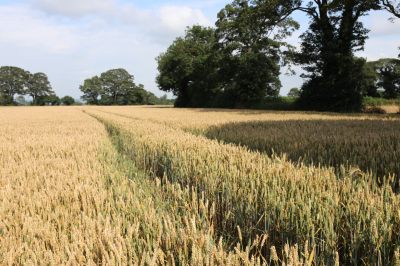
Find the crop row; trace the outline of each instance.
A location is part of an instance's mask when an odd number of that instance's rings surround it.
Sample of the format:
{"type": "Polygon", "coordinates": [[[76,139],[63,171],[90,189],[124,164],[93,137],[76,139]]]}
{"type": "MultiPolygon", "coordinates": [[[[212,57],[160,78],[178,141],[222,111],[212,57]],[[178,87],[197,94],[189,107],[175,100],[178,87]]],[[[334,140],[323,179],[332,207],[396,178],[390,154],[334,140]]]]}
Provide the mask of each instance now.
{"type": "MultiPolygon", "coordinates": [[[[195,193],[192,189],[164,179],[151,179],[134,167],[131,161],[115,149],[117,139],[113,138],[113,146],[102,124],[77,109],[69,108],[38,108],[0,108],[0,195],[0,265],[254,265],[277,262],[300,266],[305,260],[296,246],[286,246],[282,253],[274,253],[273,257],[266,259],[259,255],[261,249],[270,249],[266,236],[262,235],[250,243],[240,243],[228,249],[223,239],[216,236],[214,222],[215,205],[200,194],[195,193]]],[[[305,250],[302,254],[313,254],[305,250]]]]}
{"type": "Polygon", "coordinates": [[[400,177],[400,120],[311,120],[307,121],[297,120],[291,121],[259,121],[236,123],[231,123],[210,127],[204,134],[209,138],[244,146],[265,153],[270,156],[273,154],[286,155],[291,161],[324,166],[334,167],[339,175],[341,166],[356,167],[366,172],[371,172],[373,179],[382,182],[384,176],[389,179],[394,188],[398,187],[398,181],[400,177]]]}
{"type": "MultiPolygon", "coordinates": [[[[385,183],[380,186],[371,181],[371,176],[359,171],[346,171],[339,180],[332,170],[326,168],[295,165],[283,157],[268,157],[257,152],[252,152],[244,147],[229,145],[200,136],[196,136],[165,124],[129,118],[92,110],[88,111],[105,124],[111,136],[117,138],[123,153],[129,156],[139,168],[147,171],[155,176],[167,178],[171,183],[177,183],[184,187],[193,187],[216,207],[212,217],[217,236],[225,238],[226,243],[250,242],[261,235],[268,235],[269,245],[274,245],[280,254],[286,244],[298,244],[306,243],[315,248],[316,264],[332,264],[339,259],[343,264],[373,264],[382,265],[394,262],[400,246],[400,198],[393,192],[389,183],[385,183]]],[[[270,250],[264,249],[262,253],[264,257],[270,256],[270,250]]]]}

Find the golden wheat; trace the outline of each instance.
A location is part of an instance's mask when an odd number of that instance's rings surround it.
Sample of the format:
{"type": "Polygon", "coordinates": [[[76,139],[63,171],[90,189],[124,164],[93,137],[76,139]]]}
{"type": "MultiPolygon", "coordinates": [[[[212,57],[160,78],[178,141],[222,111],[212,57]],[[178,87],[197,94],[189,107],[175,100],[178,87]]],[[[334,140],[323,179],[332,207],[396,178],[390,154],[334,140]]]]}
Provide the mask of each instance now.
{"type": "Polygon", "coordinates": [[[136,119],[151,121],[164,124],[170,127],[179,128],[195,133],[202,133],[210,127],[233,122],[264,121],[310,120],[365,120],[378,119],[393,120],[398,118],[391,116],[353,115],[347,114],[325,113],[295,112],[279,111],[247,110],[213,109],[180,109],[161,106],[150,106],[146,107],[136,106],[115,106],[113,107],[86,107],[87,110],[98,110],[109,113],[136,119]]]}
{"type": "Polygon", "coordinates": [[[159,265],[259,265],[278,261],[290,265],[301,265],[311,261],[296,246],[288,247],[272,260],[263,256],[261,250],[272,248],[266,235],[259,234],[248,243],[236,243],[230,242],[216,233],[216,203],[211,201],[193,187],[170,182],[170,177],[148,178],[144,173],[140,173],[129,159],[118,153],[112,144],[103,125],[77,108],[0,108],[0,265],[7,265],[159,265]]]}
{"type": "MultiPolygon", "coordinates": [[[[104,123],[124,154],[130,157],[138,167],[158,177],[163,176],[173,183],[193,187],[215,205],[216,210],[213,216],[216,234],[225,238],[227,244],[253,240],[264,234],[268,235],[269,244],[275,245],[275,253],[271,248],[261,250],[260,254],[271,258],[271,262],[276,261],[276,253],[293,259],[296,247],[288,248],[287,243],[302,245],[302,249],[306,249],[303,243],[310,243],[313,248],[312,256],[318,264],[334,264],[340,261],[346,264],[372,264],[383,265],[394,261],[397,248],[400,246],[400,200],[389,185],[377,186],[368,174],[348,169],[339,180],[331,169],[305,166],[295,166],[284,158],[269,158],[256,152],[250,152],[246,148],[229,145],[190,134],[180,129],[195,126],[197,130],[207,128],[213,124],[236,119],[243,115],[229,112],[220,112],[225,118],[218,117],[212,112],[205,115],[193,116],[198,111],[176,110],[165,110],[163,115],[157,116],[162,110],[149,110],[146,116],[146,108],[88,108],[88,112],[104,123]]],[[[286,119],[291,116],[300,116],[306,119],[323,117],[329,119],[334,116],[315,114],[278,114],[279,119],[286,119]]],[[[267,114],[258,119],[266,119],[274,114],[267,114]]],[[[247,112],[243,120],[253,116],[247,112]]],[[[368,117],[352,117],[352,119],[364,119],[368,117]]]]}

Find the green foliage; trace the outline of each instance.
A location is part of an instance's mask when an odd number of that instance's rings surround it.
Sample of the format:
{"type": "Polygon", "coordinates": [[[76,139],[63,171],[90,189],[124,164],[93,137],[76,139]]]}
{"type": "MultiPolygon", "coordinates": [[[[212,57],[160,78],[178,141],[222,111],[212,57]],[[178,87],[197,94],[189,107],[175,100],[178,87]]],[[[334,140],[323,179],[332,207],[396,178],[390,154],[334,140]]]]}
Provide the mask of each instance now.
{"type": "Polygon", "coordinates": [[[61,98],[61,104],[66,105],[68,106],[76,104],[75,103],[75,99],[73,97],[69,96],[63,96],[65,97],[61,98]]]}
{"type": "Polygon", "coordinates": [[[373,10],[386,10],[398,17],[399,5],[397,1],[374,0],[356,1],[340,0],[336,1],[309,1],[307,6],[302,6],[298,9],[306,12],[309,16],[311,21],[309,30],[301,36],[302,40],[302,51],[297,59],[308,73],[306,77],[310,79],[304,84],[300,104],[307,109],[339,111],[360,111],[362,106],[362,95],[377,96],[374,80],[374,75],[371,70],[365,67],[365,61],[354,57],[354,52],[362,50],[369,32],[361,22],[361,18],[373,10]]]}
{"type": "Polygon", "coordinates": [[[363,102],[364,106],[375,106],[394,105],[399,105],[400,107],[400,98],[396,99],[389,99],[374,97],[364,97],[363,102]]]}
{"type": "Polygon", "coordinates": [[[284,9],[278,10],[274,8],[276,4],[272,3],[278,1],[249,1],[235,0],[219,12],[216,24],[217,27],[216,32],[218,37],[220,49],[223,56],[221,63],[221,78],[224,85],[224,90],[233,107],[250,106],[261,102],[267,96],[278,96],[281,85],[279,78],[280,71],[281,48],[289,46],[281,40],[291,35],[292,31],[298,28],[298,24],[289,18],[285,18],[288,12],[284,9]]]}
{"type": "Polygon", "coordinates": [[[376,61],[372,61],[367,63],[367,69],[370,74],[371,72],[371,79],[374,78],[374,88],[371,87],[371,91],[374,93],[369,93],[366,95],[374,97],[383,96],[389,99],[394,99],[400,96],[400,60],[391,58],[385,58],[376,61]],[[382,89],[383,93],[379,93],[378,89],[382,89]]]}
{"type": "Polygon", "coordinates": [[[40,106],[50,105],[51,106],[57,106],[61,104],[61,101],[59,97],[54,94],[49,94],[51,95],[39,96],[37,97],[36,104],[40,106]]]}
{"type": "Polygon", "coordinates": [[[47,75],[43,73],[39,73],[31,74],[29,72],[28,79],[26,85],[26,94],[30,95],[32,98],[32,104],[37,106],[38,102],[37,101],[38,97],[41,97],[48,96],[54,93],[51,86],[49,81],[47,75]]]}
{"type": "Polygon", "coordinates": [[[333,71],[319,76],[312,74],[311,78],[303,84],[301,96],[299,100],[300,106],[305,109],[325,111],[356,112],[361,110],[362,106],[362,93],[365,86],[365,72],[363,72],[365,61],[361,60],[357,60],[351,56],[336,59],[343,63],[336,62],[331,69],[336,69],[333,71]],[[339,75],[336,73],[342,73],[339,75]]]}
{"type": "Polygon", "coordinates": [[[134,77],[124,69],[113,69],[105,72],[100,75],[85,80],[80,89],[83,93],[82,99],[88,104],[95,105],[128,105],[147,104],[151,105],[155,104],[159,104],[159,99],[152,93],[145,90],[143,84],[136,85],[134,82],[134,77]]]}
{"type": "Polygon", "coordinates": [[[24,94],[24,90],[28,79],[28,72],[22,69],[17,67],[8,66],[0,67],[0,90],[1,100],[2,104],[7,105],[14,104],[14,96],[17,94],[21,95],[24,94]]]}
{"type": "Polygon", "coordinates": [[[164,91],[171,92],[177,97],[175,104],[178,107],[191,107],[210,106],[212,102],[219,92],[218,75],[217,70],[219,55],[215,48],[217,44],[214,29],[198,26],[188,28],[184,37],[176,39],[166,52],[162,54],[157,58],[159,75],[156,80],[160,89],[164,91]]]}
{"type": "Polygon", "coordinates": [[[317,110],[350,111],[357,111],[361,110],[362,104],[362,93],[365,79],[364,70],[365,60],[354,57],[354,51],[362,50],[367,36],[367,31],[359,20],[363,16],[373,9],[378,9],[376,1],[346,1],[342,0],[330,5],[326,5],[325,1],[316,2],[312,4],[307,8],[311,20],[310,29],[301,36],[302,42],[301,56],[299,55],[299,62],[305,65],[304,68],[308,73],[305,77],[309,79],[302,88],[301,103],[305,108],[317,110]]]}
{"type": "MultiPolygon", "coordinates": [[[[360,111],[362,107],[362,97],[366,95],[375,97],[379,95],[377,90],[376,74],[364,59],[354,57],[354,52],[362,50],[368,35],[368,31],[361,22],[361,18],[373,10],[386,10],[398,17],[399,6],[396,1],[377,0],[355,1],[340,0],[336,1],[276,0],[235,0],[219,12],[215,30],[196,26],[187,30],[185,37],[176,39],[167,52],[157,57],[159,73],[157,81],[161,90],[172,92],[177,96],[176,106],[196,107],[200,106],[235,107],[252,107],[261,105],[266,97],[277,96],[281,85],[279,80],[280,64],[285,64],[292,60],[303,66],[307,73],[304,77],[309,78],[303,85],[298,106],[306,109],[330,111],[360,111]],[[283,42],[284,38],[290,36],[299,25],[290,17],[296,11],[305,12],[310,18],[310,28],[301,36],[302,44],[301,53],[294,53],[292,47],[283,42]]],[[[393,97],[395,79],[391,72],[382,72],[385,78],[384,86],[389,93],[386,97],[393,97]]]]}
{"type": "Polygon", "coordinates": [[[132,98],[134,95],[136,87],[133,80],[134,80],[133,76],[124,69],[113,69],[105,72],[100,75],[101,84],[103,93],[102,98],[103,104],[112,105],[124,105],[131,104],[132,98]]]}
{"type": "Polygon", "coordinates": [[[83,85],[80,86],[80,90],[83,92],[83,96],[81,97],[86,103],[91,105],[91,104],[95,105],[99,104],[100,97],[103,93],[102,87],[102,83],[99,77],[98,76],[94,76],[94,77],[85,80],[83,84],[83,85]]]}
{"type": "Polygon", "coordinates": [[[379,72],[380,80],[379,78],[378,86],[382,87],[384,91],[384,97],[389,99],[398,98],[400,95],[400,60],[396,60],[398,61],[395,63],[390,63],[383,66],[378,70],[379,72]]]}
{"type": "Polygon", "coordinates": [[[380,93],[379,93],[377,84],[378,78],[378,74],[376,70],[370,62],[365,63],[363,69],[364,78],[362,81],[362,95],[365,97],[380,97],[380,93]]]}
{"type": "Polygon", "coordinates": [[[298,88],[294,88],[290,89],[290,90],[287,95],[289,97],[300,97],[301,93],[301,90],[298,88]]]}
{"type": "Polygon", "coordinates": [[[168,96],[166,95],[164,95],[159,98],[157,98],[155,104],[162,105],[174,105],[175,101],[174,99],[168,99],[168,96]]]}
{"type": "MultiPolygon", "coordinates": [[[[25,98],[24,96],[20,95],[16,97],[15,102],[17,105],[24,106],[28,105],[28,103],[25,98]]],[[[1,99],[0,101],[0,106],[1,104],[1,99]]]]}
{"type": "Polygon", "coordinates": [[[220,107],[248,107],[258,105],[267,97],[278,96],[281,85],[279,79],[282,47],[290,47],[281,40],[290,35],[298,26],[292,19],[285,17],[288,13],[284,9],[277,11],[271,1],[236,1],[226,6],[218,15],[217,28],[215,29],[198,26],[188,28],[184,37],[176,39],[166,52],[157,57],[159,74],[157,78],[157,82],[161,90],[172,92],[178,97],[174,105],[181,107],[203,107],[207,106],[220,107]]]}
{"type": "MultiPolygon", "coordinates": [[[[32,97],[32,105],[40,105],[49,104],[47,101],[48,98],[54,100],[54,91],[53,91],[47,76],[46,74],[40,72],[40,73],[31,74],[30,72],[17,67],[4,66],[0,68],[0,105],[6,105],[21,104],[14,99],[15,95],[23,96],[24,95],[28,95],[32,97]]],[[[50,100],[51,104],[56,103],[51,101],[50,100]]],[[[23,100],[20,98],[18,99],[21,101],[23,100]]],[[[23,104],[26,104],[25,100],[23,104]]]]}

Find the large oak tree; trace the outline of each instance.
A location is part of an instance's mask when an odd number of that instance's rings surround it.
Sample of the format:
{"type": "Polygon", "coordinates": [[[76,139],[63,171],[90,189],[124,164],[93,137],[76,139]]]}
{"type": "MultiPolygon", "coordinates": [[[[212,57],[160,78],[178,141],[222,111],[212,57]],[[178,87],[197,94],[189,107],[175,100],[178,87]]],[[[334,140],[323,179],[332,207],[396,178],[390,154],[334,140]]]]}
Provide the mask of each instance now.
{"type": "Polygon", "coordinates": [[[37,106],[38,102],[38,98],[43,97],[45,97],[54,94],[53,90],[46,74],[39,72],[40,73],[31,74],[29,73],[27,77],[28,78],[26,84],[26,93],[32,97],[32,104],[37,106]]]}
{"type": "Polygon", "coordinates": [[[302,35],[302,47],[298,62],[304,65],[308,81],[304,84],[301,102],[303,106],[310,109],[338,111],[356,111],[361,110],[363,82],[365,78],[363,70],[365,62],[354,57],[354,52],[364,49],[365,42],[368,37],[368,31],[360,20],[364,16],[375,10],[387,10],[399,18],[399,2],[388,0],[314,0],[312,1],[292,1],[292,12],[299,11],[305,12],[310,17],[310,26],[307,32],[302,35]]]}
{"type": "Polygon", "coordinates": [[[28,77],[29,76],[28,72],[20,68],[11,66],[4,66],[0,68],[0,95],[4,104],[13,104],[14,100],[14,96],[17,94],[23,94],[27,83],[28,77]]]}

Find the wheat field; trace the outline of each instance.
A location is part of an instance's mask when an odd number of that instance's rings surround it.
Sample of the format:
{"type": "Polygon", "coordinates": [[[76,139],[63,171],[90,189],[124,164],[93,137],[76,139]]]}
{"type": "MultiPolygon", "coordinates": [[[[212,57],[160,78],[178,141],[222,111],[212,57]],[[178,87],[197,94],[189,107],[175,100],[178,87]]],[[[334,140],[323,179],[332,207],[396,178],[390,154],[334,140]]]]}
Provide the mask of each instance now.
{"type": "MultiPolygon", "coordinates": [[[[389,181],[375,182],[372,173],[362,171],[355,165],[343,165],[340,176],[334,168],[292,161],[286,154],[268,154],[250,147],[250,143],[229,143],[226,137],[219,139],[206,135],[215,127],[232,123],[312,120],[335,121],[375,121],[397,123],[397,116],[340,115],[311,113],[185,109],[175,109],[163,107],[83,107],[0,108],[0,265],[341,265],[400,265],[400,198],[389,181]]],[[[245,130],[253,130],[238,127],[246,138],[245,130]]]]}

